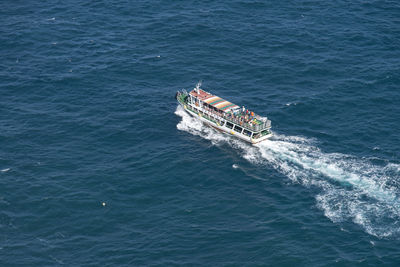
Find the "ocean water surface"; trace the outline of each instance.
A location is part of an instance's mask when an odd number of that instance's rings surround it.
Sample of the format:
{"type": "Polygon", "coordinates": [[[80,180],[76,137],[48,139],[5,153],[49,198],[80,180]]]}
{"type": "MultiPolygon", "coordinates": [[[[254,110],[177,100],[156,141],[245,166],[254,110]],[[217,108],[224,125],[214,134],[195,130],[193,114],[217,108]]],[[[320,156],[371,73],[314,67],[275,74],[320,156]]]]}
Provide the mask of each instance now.
{"type": "Polygon", "coordinates": [[[257,1],[253,0],[211,1],[116,1],[2,1],[0,7],[0,266],[172,266],[176,265],[249,266],[398,266],[400,261],[400,4],[396,1],[257,1]],[[202,88],[239,105],[243,105],[272,120],[274,138],[253,146],[214,131],[187,115],[174,99],[175,92],[183,88],[190,91],[200,79],[203,83],[202,88]]]}

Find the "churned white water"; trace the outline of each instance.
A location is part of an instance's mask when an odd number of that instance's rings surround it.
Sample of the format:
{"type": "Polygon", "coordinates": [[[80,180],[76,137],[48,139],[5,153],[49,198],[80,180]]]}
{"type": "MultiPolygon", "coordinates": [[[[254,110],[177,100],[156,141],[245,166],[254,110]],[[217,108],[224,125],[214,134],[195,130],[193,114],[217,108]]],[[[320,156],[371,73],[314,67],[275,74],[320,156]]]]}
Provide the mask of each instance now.
{"type": "Polygon", "coordinates": [[[248,161],[255,164],[260,164],[272,167],[285,175],[292,181],[308,187],[314,186],[320,189],[315,197],[317,205],[330,220],[335,223],[350,220],[359,225],[369,234],[379,237],[397,236],[400,232],[399,224],[400,218],[400,208],[399,191],[397,186],[400,176],[400,168],[398,164],[389,163],[384,166],[373,165],[368,159],[362,159],[349,155],[337,153],[325,153],[318,148],[315,140],[297,136],[287,136],[275,133],[273,138],[256,145],[252,146],[229,136],[215,131],[189,115],[179,106],[175,113],[183,119],[177,125],[178,129],[201,137],[210,140],[212,144],[227,143],[235,149],[248,161]]]}

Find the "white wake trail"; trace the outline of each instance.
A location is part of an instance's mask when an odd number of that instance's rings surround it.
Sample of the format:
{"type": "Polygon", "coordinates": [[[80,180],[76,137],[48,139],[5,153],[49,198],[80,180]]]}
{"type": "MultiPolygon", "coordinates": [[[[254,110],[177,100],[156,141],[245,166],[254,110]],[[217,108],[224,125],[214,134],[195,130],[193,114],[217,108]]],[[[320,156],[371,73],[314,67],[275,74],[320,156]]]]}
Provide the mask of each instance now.
{"type": "Polygon", "coordinates": [[[265,164],[274,168],[284,174],[293,181],[308,186],[317,186],[321,192],[316,196],[317,206],[322,209],[325,215],[334,222],[350,220],[359,225],[369,234],[380,237],[400,236],[400,204],[398,184],[400,180],[400,164],[390,163],[383,167],[372,164],[367,160],[339,153],[324,153],[314,144],[314,140],[296,136],[275,135],[274,139],[265,141],[255,146],[251,146],[229,136],[217,132],[191,117],[179,106],[175,113],[182,118],[176,128],[210,140],[213,144],[226,143],[237,149],[244,158],[250,162],[257,164],[265,164]]]}

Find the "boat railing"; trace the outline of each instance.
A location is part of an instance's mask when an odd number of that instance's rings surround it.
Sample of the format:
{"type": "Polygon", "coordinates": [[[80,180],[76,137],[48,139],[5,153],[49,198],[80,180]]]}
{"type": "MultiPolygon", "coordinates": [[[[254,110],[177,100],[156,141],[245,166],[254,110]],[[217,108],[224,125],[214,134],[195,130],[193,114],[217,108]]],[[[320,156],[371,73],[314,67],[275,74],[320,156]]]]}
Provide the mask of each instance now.
{"type": "MultiPolygon", "coordinates": [[[[201,109],[202,110],[202,114],[205,118],[214,122],[216,122],[222,119],[222,118],[230,122],[240,126],[248,130],[255,132],[261,131],[267,129],[271,127],[271,121],[266,119],[264,120],[257,120],[257,122],[253,122],[253,120],[249,120],[246,122],[243,116],[233,116],[232,114],[226,113],[220,114],[222,113],[209,108],[203,106],[201,109]]],[[[197,113],[196,111],[192,110],[192,108],[189,108],[193,111],[197,113]]]]}
{"type": "Polygon", "coordinates": [[[236,118],[231,115],[227,115],[225,113],[223,117],[226,119],[226,120],[241,126],[242,127],[255,132],[260,131],[271,127],[271,122],[270,120],[262,121],[258,121],[257,123],[250,122],[246,122],[243,118],[239,117],[240,118],[236,118]],[[260,125],[258,122],[261,122],[260,125]]]}

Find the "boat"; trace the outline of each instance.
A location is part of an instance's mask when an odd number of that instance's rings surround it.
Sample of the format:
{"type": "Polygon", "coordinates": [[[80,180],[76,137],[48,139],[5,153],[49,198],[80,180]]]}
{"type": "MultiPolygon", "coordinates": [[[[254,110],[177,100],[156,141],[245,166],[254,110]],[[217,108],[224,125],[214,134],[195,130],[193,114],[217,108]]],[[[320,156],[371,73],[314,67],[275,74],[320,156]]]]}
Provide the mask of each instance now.
{"type": "Polygon", "coordinates": [[[201,84],[197,84],[197,86],[191,91],[189,93],[185,90],[178,91],[175,96],[178,102],[188,114],[219,131],[233,136],[250,143],[253,144],[259,143],[271,137],[272,136],[271,127],[271,122],[267,117],[263,117],[243,107],[234,104],[208,92],[200,88],[201,84]]]}

